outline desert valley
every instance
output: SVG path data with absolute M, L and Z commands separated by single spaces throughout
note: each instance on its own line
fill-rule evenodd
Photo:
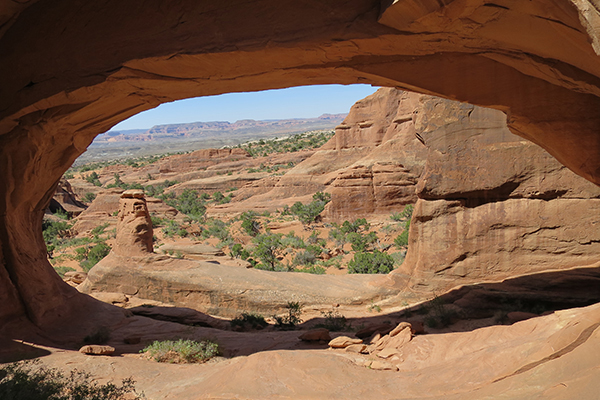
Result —
M 403 399 L 407 400 L 546 399 L 597 399 L 600 392 L 600 235 L 598 219 L 600 208 L 600 7 L 597 0 L 439 0 L 362 0 L 290 3 L 271 0 L 210 2 L 154 0 L 150 2 L 0 0 L 0 375 L 0 399 Z M 197 97 L 324 84 L 368 84 L 380 88 L 342 114 L 323 114 L 317 118 L 164 124 L 145 129 L 110 131 L 118 122 L 164 103 Z

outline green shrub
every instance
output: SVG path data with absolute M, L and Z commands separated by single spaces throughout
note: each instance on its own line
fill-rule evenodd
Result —
M 373 274 L 387 274 L 393 270 L 394 261 L 392 257 L 385 253 L 376 250 L 373 252 L 357 252 L 354 256 L 353 260 L 349 261 L 348 266 L 348 273 Z
M 368 234 L 364 234 L 357 232 L 351 232 L 347 234 L 347 239 L 351 244 L 352 250 L 356 252 L 364 252 L 369 251 L 378 240 L 377 234 L 374 232 L 369 232 Z
M 92 247 L 88 246 L 82 247 L 76 249 L 76 260 L 80 261 L 80 265 L 86 273 L 101 260 L 108 255 L 111 249 L 105 242 L 100 242 Z
M 281 238 L 282 234 L 262 234 L 257 236 L 253 240 L 255 247 L 253 253 L 255 257 L 256 257 L 262 262 L 263 266 L 261 269 L 265 269 L 273 271 L 275 270 L 279 263 L 279 254 L 282 248 Z
M 239 258 L 245 260 L 247 260 L 250 256 L 250 252 L 243 248 L 242 244 L 236 243 L 231 248 L 231 256 L 235 258 Z
M 210 236 L 214 237 L 222 241 L 224 241 L 229 238 L 230 234 L 226 223 L 220 220 L 213 219 L 208 221 L 207 225 L 206 234 Z
M 135 391 L 134 382 L 131 378 L 124 379 L 121 385 L 116 385 L 111 382 L 101 385 L 93 381 L 89 374 L 75 370 L 71 371 L 70 375 L 66 376 L 60 371 L 53 368 L 39 367 L 39 362 L 29 361 L 9 364 L 0 367 L 0 398 L 6 400 L 120 400 L 124 399 L 135 400 L 144 398 Z
M 109 223 L 105 223 L 105 224 L 100 225 L 92 229 L 92 231 L 90 232 L 92 236 L 96 237 L 103 234 L 106 228 L 110 225 Z
M 347 320 L 345 316 L 341 314 L 336 310 L 325 312 L 320 312 L 326 320 L 322 323 L 316 324 L 314 328 L 325 328 L 332 332 L 336 332 L 347 331 L 351 329 L 351 325 L 347 323 Z
M 275 327 L 282 330 L 290 330 L 295 329 L 298 324 L 302 323 L 302 319 L 300 317 L 302 313 L 302 305 L 298 302 L 288 301 L 288 302 L 285 308 L 287 309 L 287 314 L 282 317 L 280 316 L 273 316 L 276 322 Z
M 90 183 L 91 183 L 95 186 L 99 186 L 98 187 L 102 186 L 102 184 L 99 180 L 99 178 L 98 174 L 94 171 L 92 173 L 87 176 L 86 176 L 85 180 Z
M 300 202 L 296 202 L 290 209 L 291 214 L 295 216 L 304 224 L 310 224 L 316 221 L 321 213 L 324 209 L 326 204 L 330 201 L 331 195 L 328 193 L 318 192 L 313 195 L 313 201 L 306 205 Z
M 88 192 L 84 195 L 83 200 L 86 203 L 90 203 L 94 201 L 96 197 L 96 194 L 91 192 Z
M 249 235 L 255 237 L 260 233 L 260 229 L 261 225 L 256 219 L 257 215 L 254 211 L 248 211 L 241 214 L 240 218 L 242 222 L 241 226 L 244 231 Z
M 261 329 L 265 328 L 268 324 L 262 315 L 255 313 L 250 313 L 244 312 L 239 316 L 230 321 L 231 328 L 239 327 L 243 330 L 250 329 Z
M 193 219 L 198 221 L 202 219 L 206 211 L 206 207 L 202 198 L 201 198 L 196 190 L 186 189 L 179 195 L 175 197 L 171 194 L 167 195 L 162 195 L 161 198 L 167 204 Z
M 48 219 L 44 219 L 42 223 L 42 233 L 44 241 L 46 244 L 48 253 L 52 254 L 54 250 L 58 247 L 63 245 L 70 234 L 70 230 L 72 225 L 65 221 L 55 221 Z
M 394 245 L 399 249 L 408 246 L 408 230 L 406 229 L 399 235 L 398 235 L 394 241 Z
M 287 235 L 283 236 L 281 240 L 283 246 L 287 248 L 299 249 L 306 248 L 306 245 L 302 238 L 296 236 L 294 232 L 292 231 Z
M 199 363 L 204 362 L 218 355 L 219 351 L 218 344 L 209 340 L 203 340 L 199 342 L 188 340 L 179 339 L 178 341 L 155 341 L 141 351 L 147 354 L 150 358 L 158 362 L 177 363 Z
M 53 268 L 55 269 L 55 270 L 61 278 L 64 278 L 65 273 L 71 271 L 75 271 L 75 269 L 70 267 L 64 266 L 57 266 Z
M 326 270 L 323 266 L 319 265 L 311 265 L 311 266 L 303 268 L 298 268 L 294 270 L 297 272 L 307 273 L 314 274 L 322 275 L 326 274 Z
M 158 227 L 163 226 L 164 222 L 165 221 L 161 218 L 156 216 L 151 216 L 151 222 L 153 227 Z
M 305 265 L 309 266 L 314 264 L 317 260 L 317 255 L 312 251 L 308 250 L 304 250 L 297 253 L 296 254 L 293 260 L 293 265 Z
M 178 223 L 177 222 L 173 220 L 169 220 L 166 225 L 166 226 L 163 227 L 163 234 L 168 237 L 173 237 L 176 235 L 181 237 L 185 237 L 188 236 L 189 232 Z

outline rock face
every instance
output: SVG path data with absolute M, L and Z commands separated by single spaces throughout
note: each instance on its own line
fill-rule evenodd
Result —
M 120 201 L 115 244 L 112 250 L 117 254 L 125 256 L 140 255 L 146 255 L 153 252 L 153 233 L 152 224 L 144 196 L 143 190 L 128 190 L 122 193 Z
M 402 209 L 405 204 L 415 203 L 416 199 L 415 186 L 425 164 L 427 150 L 415 135 L 413 116 L 418 110 L 420 95 L 388 88 L 382 88 L 372 95 L 356 103 L 343 123 L 336 128 L 336 134 L 322 149 L 333 149 L 340 154 L 345 149 L 370 149 L 369 152 L 340 171 L 326 190 L 332 194 L 332 201 L 328 204 L 326 214 L 329 219 L 339 221 L 377 214 L 388 214 Z
M 69 182 L 65 179 L 61 179 L 58 185 L 55 193 L 49 207 L 51 211 L 56 212 L 56 210 L 53 210 L 53 204 L 56 209 L 61 209 L 68 213 L 70 217 L 75 217 L 82 213 L 87 207 L 87 206 L 78 199 Z
M 500 112 L 423 96 L 421 111 L 415 121 L 416 131 L 428 148 L 427 163 L 417 186 L 418 201 L 415 208 L 409 236 L 409 250 L 406 260 L 397 273 L 411 275 L 411 288 L 423 291 L 443 291 L 459 284 L 502 279 L 531 272 L 588 265 L 596 262 L 600 246 L 600 234 L 596 228 L 595 213 L 600 209 L 600 188 L 577 176 L 559 163 L 542 149 L 510 133 L 505 124 L 505 116 Z

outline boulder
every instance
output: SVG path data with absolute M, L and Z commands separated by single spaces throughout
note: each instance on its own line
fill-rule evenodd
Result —
M 331 338 L 329 332 L 326 328 L 318 328 L 305 332 L 299 336 L 299 339 L 303 341 L 312 342 L 326 341 L 327 342 L 331 341 Z
M 358 344 L 362 344 L 363 341 L 360 339 L 356 339 L 345 336 L 339 336 L 330 341 L 328 344 L 331 348 L 345 348 L 351 345 Z
M 115 352 L 115 348 L 110 346 L 102 345 L 85 345 L 79 349 L 79 352 L 84 354 L 93 355 L 111 355 Z

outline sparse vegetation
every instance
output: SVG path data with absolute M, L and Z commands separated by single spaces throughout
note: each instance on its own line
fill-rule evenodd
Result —
M 333 332 L 338 332 L 347 331 L 352 328 L 350 324 L 349 325 L 345 316 L 341 314 L 336 310 L 332 310 L 327 312 L 321 312 L 322 316 L 325 318 L 325 322 L 314 325 L 317 328 L 325 328 Z
M 291 330 L 295 329 L 297 325 L 303 322 L 300 317 L 302 313 L 302 305 L 298 302 L 288 301 L 286 308 L 288 313 L 283 316 L 273 316 L 276 322 L 276 328 L 283 330 Z
M 83 198 L 83 202 L 88 203 L 94 202 L 92 201 L 95 200 L 96 196 L 97 195 L 91 192 L 87 192 L 84 196 Z
M 242 222 L 241 226 L 244 232 L 253 237 L 257 236 L 260 232 L 261 224 L 256 220 L 257 214 L 253 211 L 247 211 L 241 214 L 240 218 Z
M 242 330 L 255 329 L 261 329 L 265 328 L 268 324 L 262 315 L 256 313 L 252 313 L 244 312 L 239 316 L 230 321 L 231 328 L 238 328 Z
M 158 362 L 171 363 L 200 363 L 205 362 L 219 354 L 219 347 L 217 343 L 209 340 L 203 340 L 199 342 L 191 340 L 180 339 L 176 341 L 155 341 L 141 351 L 150 358 Z
M 135 382 L 130 378 L 124 379 L 120 386 L 110 382 L 101 385 L 93 381 L 90 374 L 75 370 L 71 371 L 66 377 L 60 370 L 41 366 L 39 361 L 27 361 L 18 363 L 6 364 L 0 368 L 0 398 L 8 400 L 135 400 L 144 398 L 143 394 L 138 394 L 135 389 Z
M 315 222 L 318 218 L 320 214 L 324 209 L 326 204 L 330 201 L 331 197 L 330 193 L 318 192 L 313 195 L 313 201 L 306 205 L 300 202 L 296 202 L 289 210 L 291 214 L 295 216 L 303 223 L 308 225 Z
M 282 244 L 281 242 L 282 234 L 261 234 L 252 239 L 255 246 L 253 253 L 255 257 L 259 259 L 262 262 L 256 266 L 256 268 L 274 271 L 279 270 L 281 264 L 278 258 L 281 256 Z
M 80 262 L 80 266 L 82 267 L 85 272 L 87 272 L 101 260 L 108 255 L 111 249 L 105 242 L 101 241 L 93 246 L 88 245 L 81 247 L 76 248 L 76 254 L 75 259 Z
M 250 142 L 236 146 L 245 150 L 253 157 L 264 156 L 275 153 L 295 152 L 301 150 L 319 148 L 329 140 L 333 135 L 335 131 L 314 131 L 294 135 L 287 138 L 266 140 L 262 139 L 257 141 Z

